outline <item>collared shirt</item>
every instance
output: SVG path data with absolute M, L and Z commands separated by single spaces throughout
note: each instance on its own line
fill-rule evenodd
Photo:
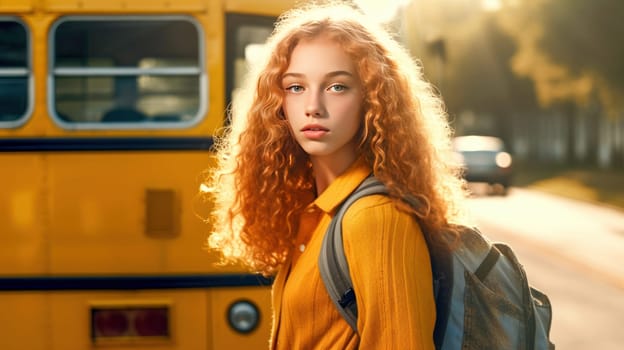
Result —
M 301 215 L 297 242 L 294 254 L 277 275 L 273 287 L 273 324 L 271 336 L 271 349 L 433 349 L 433 329 L 435 321 L 435 309 L 429 253 L 422 233 L 414 218 L 398 210 L 387 196 L 375 195 L 364 197 L 352 205 L 343 218 L 343 236 L 345 253 L 349 264 L 358 306 L 357 335 L 339 313 L 327 294 L 318 270 L 317 263 L 322 241 L 326 230 L 338 206 L 371 173 L 369 168 L 361 158 L 334 181 Z

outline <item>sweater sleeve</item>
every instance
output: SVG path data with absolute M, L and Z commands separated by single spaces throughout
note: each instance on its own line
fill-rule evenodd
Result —
M 434 349 L 433 338 L 433 330 L 435 322 L 435 309 L 429 253 L 424 237 L 416 220 L 409 215 L 396 209 L 390 199 L 384 196 L 368 196 L 358 201 L 348 210 L 343 219 L 343 230 L 345 251 L 349 264 L 358 306 L 358 332 L 360 336 L 360 349 Z

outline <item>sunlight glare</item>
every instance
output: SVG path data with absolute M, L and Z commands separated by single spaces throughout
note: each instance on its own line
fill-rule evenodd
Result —
M 210 192 L 210 191 L 209 187 L 205 184 L 201 183 L 203 184 L 200 184 L 199 188 L 199 192 L 206 193 Z
M 402 7 L 408 4 L 412 0 L 390 0 L 386 1 L 370 0 L 355 0 L 355 3 L 366 13 L 370 16 L 375 18 L 381 23 L 387 23 L 393 20 L 396 15 L 398 10 Z
M 502 6 L 501 0 L 483 0 L 481 2 L 482 4 L 482 8 L 486 11 L 490 12 L 494 12 L 500 10 Z

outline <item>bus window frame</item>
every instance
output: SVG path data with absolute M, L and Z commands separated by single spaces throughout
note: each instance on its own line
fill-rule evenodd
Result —
M 66 130 L 133 130 L 188 129 L 198 124 L 206 118 L 209 105 L 209 79 L 206 67 L 206 39 L 203 27 L 199 21 L 192 16 L 182 15 L 70 15 L 60 17 L 52 24 L 48 33 L 48 64 L 47 77 L 48 89 L 47 106 L 49 115 L 55 124 Z M 55 68 L 56 49 L 55 44 L 55 35 L 59 26 L 66 22 L 79 21 L 126 21 L 130 22 L 147 21 L 176 21 L 188 21 L 197 30 L 198 40 L 198 66 L 186 69 L 178 67 L 150 68 L 122 68 L 118 67 L 100 68 L 77 67 L 73 68 Z M 171 122 L 68 122 L 58 116 L 55 106 L 56 97 L 55 78 L 59 77 L 128 76 L 167 76 L 166 71 L 171 75 L 182 73 L 186 76 L 199 78 L 199 94 L 198 98 L 199 104 L 197 114 L 191 119 L 187 121 Z M 153 72 L 160 72 L 158 75 Z
M 256 26 L 269 27 L 273 30 L 278 17 L 264 15 L 260 15 L 232 12 L 226 13 L 225 22 L 226 43 L 225 46 L 225 88 L 226 106 L 230 106 L 232 103 L 232 95 L 235 88 L 235 75 L 235 68 L 236 48 L 237 42 L 232 38 L 234 31 L 245 26 Z
M 20 127 L 26 123 L 32 116 L 34 108 L 34 96 L 35 92 L 34 85 L 34 76 L 32 66 L 32 33 L 30 27 L 18 17 L 12 16 L 0 16 L 0 22 L 14 22 L 20 25 L 24 28 L 26 36 L 26 68 L 0 68 L 0 78 L 9 77 L 25 77 L 28 85 L 26 90 L 28 95 L 27 98 L 27 105 L 23 115 L 14 120 L 8 121 L 0 121 L 0 129 L 14 129 Z

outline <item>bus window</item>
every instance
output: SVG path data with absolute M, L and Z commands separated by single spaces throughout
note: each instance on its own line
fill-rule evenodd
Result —
M 247 71 L 248 63 L 254 59 L 255 54 L 265 42 L 271 33 L 273 29 L 275 18 L 259 16 L 234 14 L 229 14 L 226 18 L 227 34 L 228 32 L 226 54 L 226 70 L 227 74 L 226 81 L 226 103 L 229 105 L 236 93 L 236 89 L 240 87 Z
M 0 128 L 16 127 L 24 123 L 29 114 L 32 109 L 31 70 L 30 68 L 29 37 L 26 27 L 20 22 L 14 19 L 0 17 Z
M 207 86 L 203 55 L 203 37 L 199 25 L 189 18 L 183 17 L 162 16 L 158 17 L 67 17 L 58 21 L 51 32 L 51 58 L 50 63 L 52 99 L 50 109 L 56 122 L 67 128 L 138 128 L 183 127 L 192 125 L 202 117 L 207 107 Z

